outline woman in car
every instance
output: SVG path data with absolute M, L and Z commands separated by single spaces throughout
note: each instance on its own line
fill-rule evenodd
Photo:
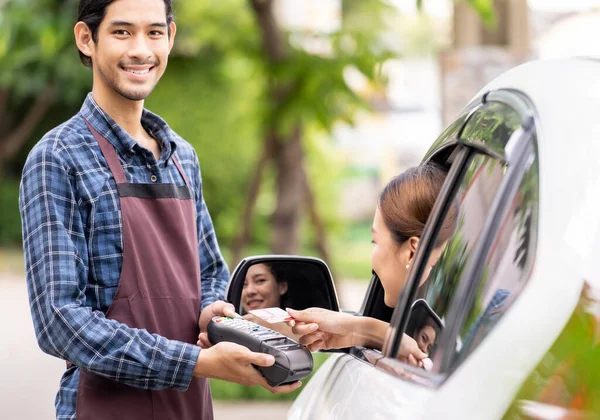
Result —
M 378 276 L 384 289 L 384 301 L 387 306 L 394 307 L 404 287 L 424 227 L 445 179 L 446 172 L 433 164 L 425 164 L 408 170 L 392 179 L 385 187 L 380 195 L 374 217 L 372 229 L 372 268 Z M 389 324 L 374 318 L 355 316 L 339 312 L 335 312 L 319 308 L 310 308 L 302 311 L 288 309 L 288 313 L 295 318 L 292 330 L 302 344 L 306 345 L 311 351 L 359 346 L 381 349 L 384 341 Z M 426 280 L 433 265 L 437 263 L 440 255 L 455 226 L 456 214 L 453 205 L 441 229 L 434 249 L 431 253 L 421 280 L 421 284 Z M 402 340 L 399 358 L 413 365 L 423 366 L 422 360 L 429 356 L 420 349 L 415 339 L 405 334 Z

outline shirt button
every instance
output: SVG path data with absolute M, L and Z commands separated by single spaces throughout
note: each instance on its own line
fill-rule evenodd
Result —
M 156 175 L 152 175 L 151 178 L 151 180 L 154 184 L 157 180 L 157 176 Z

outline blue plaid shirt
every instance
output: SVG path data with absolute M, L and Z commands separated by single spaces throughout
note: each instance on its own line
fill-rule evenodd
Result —
M 117 290 L 121 270 L 123 249 L 119 198 L 115 183 L 97 142 L 85 124 L 83 117 L 114 146 L 130 183 L 151 183 L 151 176 L 155 175 L 160 183 L 185 184 L 170 156 L 176 155 L 186 174 L 195 197 L 201 269 L 202 308 L 223 297 L 230 275 L 220 252 L 211 219 L 202 195 L 200 170 L 195 150 L 169 128 L 160 117 L 144 109 L 142 125 L 162 146 L 158 162 L 151 151 L 142 147 L 99 108 L 89 93 L 78 115 L 46 134 L 30 153 L 24 168 L 20 191 L 20 202 L 27 281 L 31 312 L 39 345 L 44 352 L 74 363 L 63 375 L 55 403 L 58 419 L 74 419 L 80 367 L 131 386 L 148 389 L 176 388 L 183 391 L 189 386 L 200 348 L 194 345 L 168 339 L 106 319 L 105 315 Z

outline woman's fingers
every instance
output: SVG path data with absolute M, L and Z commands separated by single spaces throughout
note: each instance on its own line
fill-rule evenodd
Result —
M 319 340 L 323 338 L 323 333 L 318 331 L 303 336 L 299 338 L 298 342 L 303 345 L 308 346 Z
M 292 328 L 292 332 L 296 335 L 300 336 L 304 336 L 314 332 L 318 330 L 318 325 L 313 323 L 311 324 L 298 323 Z

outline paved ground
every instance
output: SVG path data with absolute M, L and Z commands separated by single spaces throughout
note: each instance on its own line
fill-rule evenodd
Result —
M 21 276 L 13 274 L 3 274 L 0 270 L 0 306 L 2 313 L 0 320 L 0 405 L 3 419 L 50 420 L 54 418 L 54 410 L 53 403 L 59 380 L 64 369 L 64 363 L 41 352 L 36 343 L 30 315 L 25 281 Z M 215 403 L 215 419 L 273 420 L 285 418 L 290 405 L 289 403 Z M 359 308 L 367 283 L 347 283 L 338 291 L 345 304 L 346 308 L 355 310 Z

